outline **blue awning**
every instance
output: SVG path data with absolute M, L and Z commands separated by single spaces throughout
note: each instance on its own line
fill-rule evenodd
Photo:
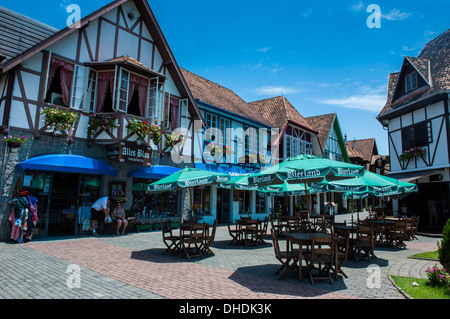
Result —
M 99 160 L 77 155 L 65 154 L 52 154 L 31 158 L 16 165 L 16 168 L 24 170 L 28 169 L 31 170 L 49 171 L 60 172 L 75 173 L 86 174 L 105 175 L 118 176 L 118 171 L 110 165 Z
M 160 179 L 170 175 L 180 170 L 180 168 L 172 167 L 173 166 L 157 165 L 153 165 L 150 167 L 145 167 L 138 169 L 135 171 L 129 173 L 128 176 L 129 177 L 147 178 L 152 179 Z

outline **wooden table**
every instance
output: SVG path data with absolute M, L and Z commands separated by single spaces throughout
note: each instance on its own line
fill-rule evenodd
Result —
M 246 245 L 247 245 L 247 235 L 249 234 L 251 235 L 256 235 L 256 233 L 260 226 L 262 221 L 258 219 L 243 219 L 239 220 L 236 220 L 236 223 L 238 226 L 239 231 L 238 240 Z M 247 232 L 250 230 L 250 233 Z M 256 236 L 255 236 L 255 240 L 256 240 Z
M 286 235 L 286 239 L 287 249 L 289 246 L 289 242 L 291 242 L 299 245 L 299 281 L 302 281 L 302 265 L 301 265 L 303 257 L 302 247 L 306 245 L 310 245 L 312 244 L 312 240 L 314 235 L 317 237 L 331 237 L 331 235 L 330 234 L 320 233 L 305 233 L 291 232 L 287 232 Z

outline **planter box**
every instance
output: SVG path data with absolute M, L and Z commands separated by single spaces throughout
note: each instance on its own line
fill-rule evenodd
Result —
M 178 228 L 179 227 L 179 223 L 177 222 L 172 222 L 171 224 L 171 228 Z
M 136 227 L 138 232 L 141 231 L 147 231 L 152 230 L 153 226 L 153 224 L 137 224 Z
M 154 228 L 152 229 L 156 230 L 160 230 L 161 228 L 161 224 L 160 223 L 157 223 L 153 224 Z

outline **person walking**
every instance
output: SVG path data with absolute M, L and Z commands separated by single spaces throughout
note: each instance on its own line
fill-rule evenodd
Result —
M 105 196 L 97 200 L 91 207 L 91 220 L 92 234 L 94 235 L 98 235 L 96 231 L 96 224 L 98 223 L 102 223 L 108 218 L 109 214 L 109 206 L 111 205 L 111 201 L 109 197 Z

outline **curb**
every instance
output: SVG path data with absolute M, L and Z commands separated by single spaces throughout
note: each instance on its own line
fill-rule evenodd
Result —
M 388 278 L 392 285 L 407 299 L 413 300 L 415 298 L 413 298 L 407 294 L 407 293 L 403 291 L 403 289 L 396 285 L 394 281 L 389 274 Z

